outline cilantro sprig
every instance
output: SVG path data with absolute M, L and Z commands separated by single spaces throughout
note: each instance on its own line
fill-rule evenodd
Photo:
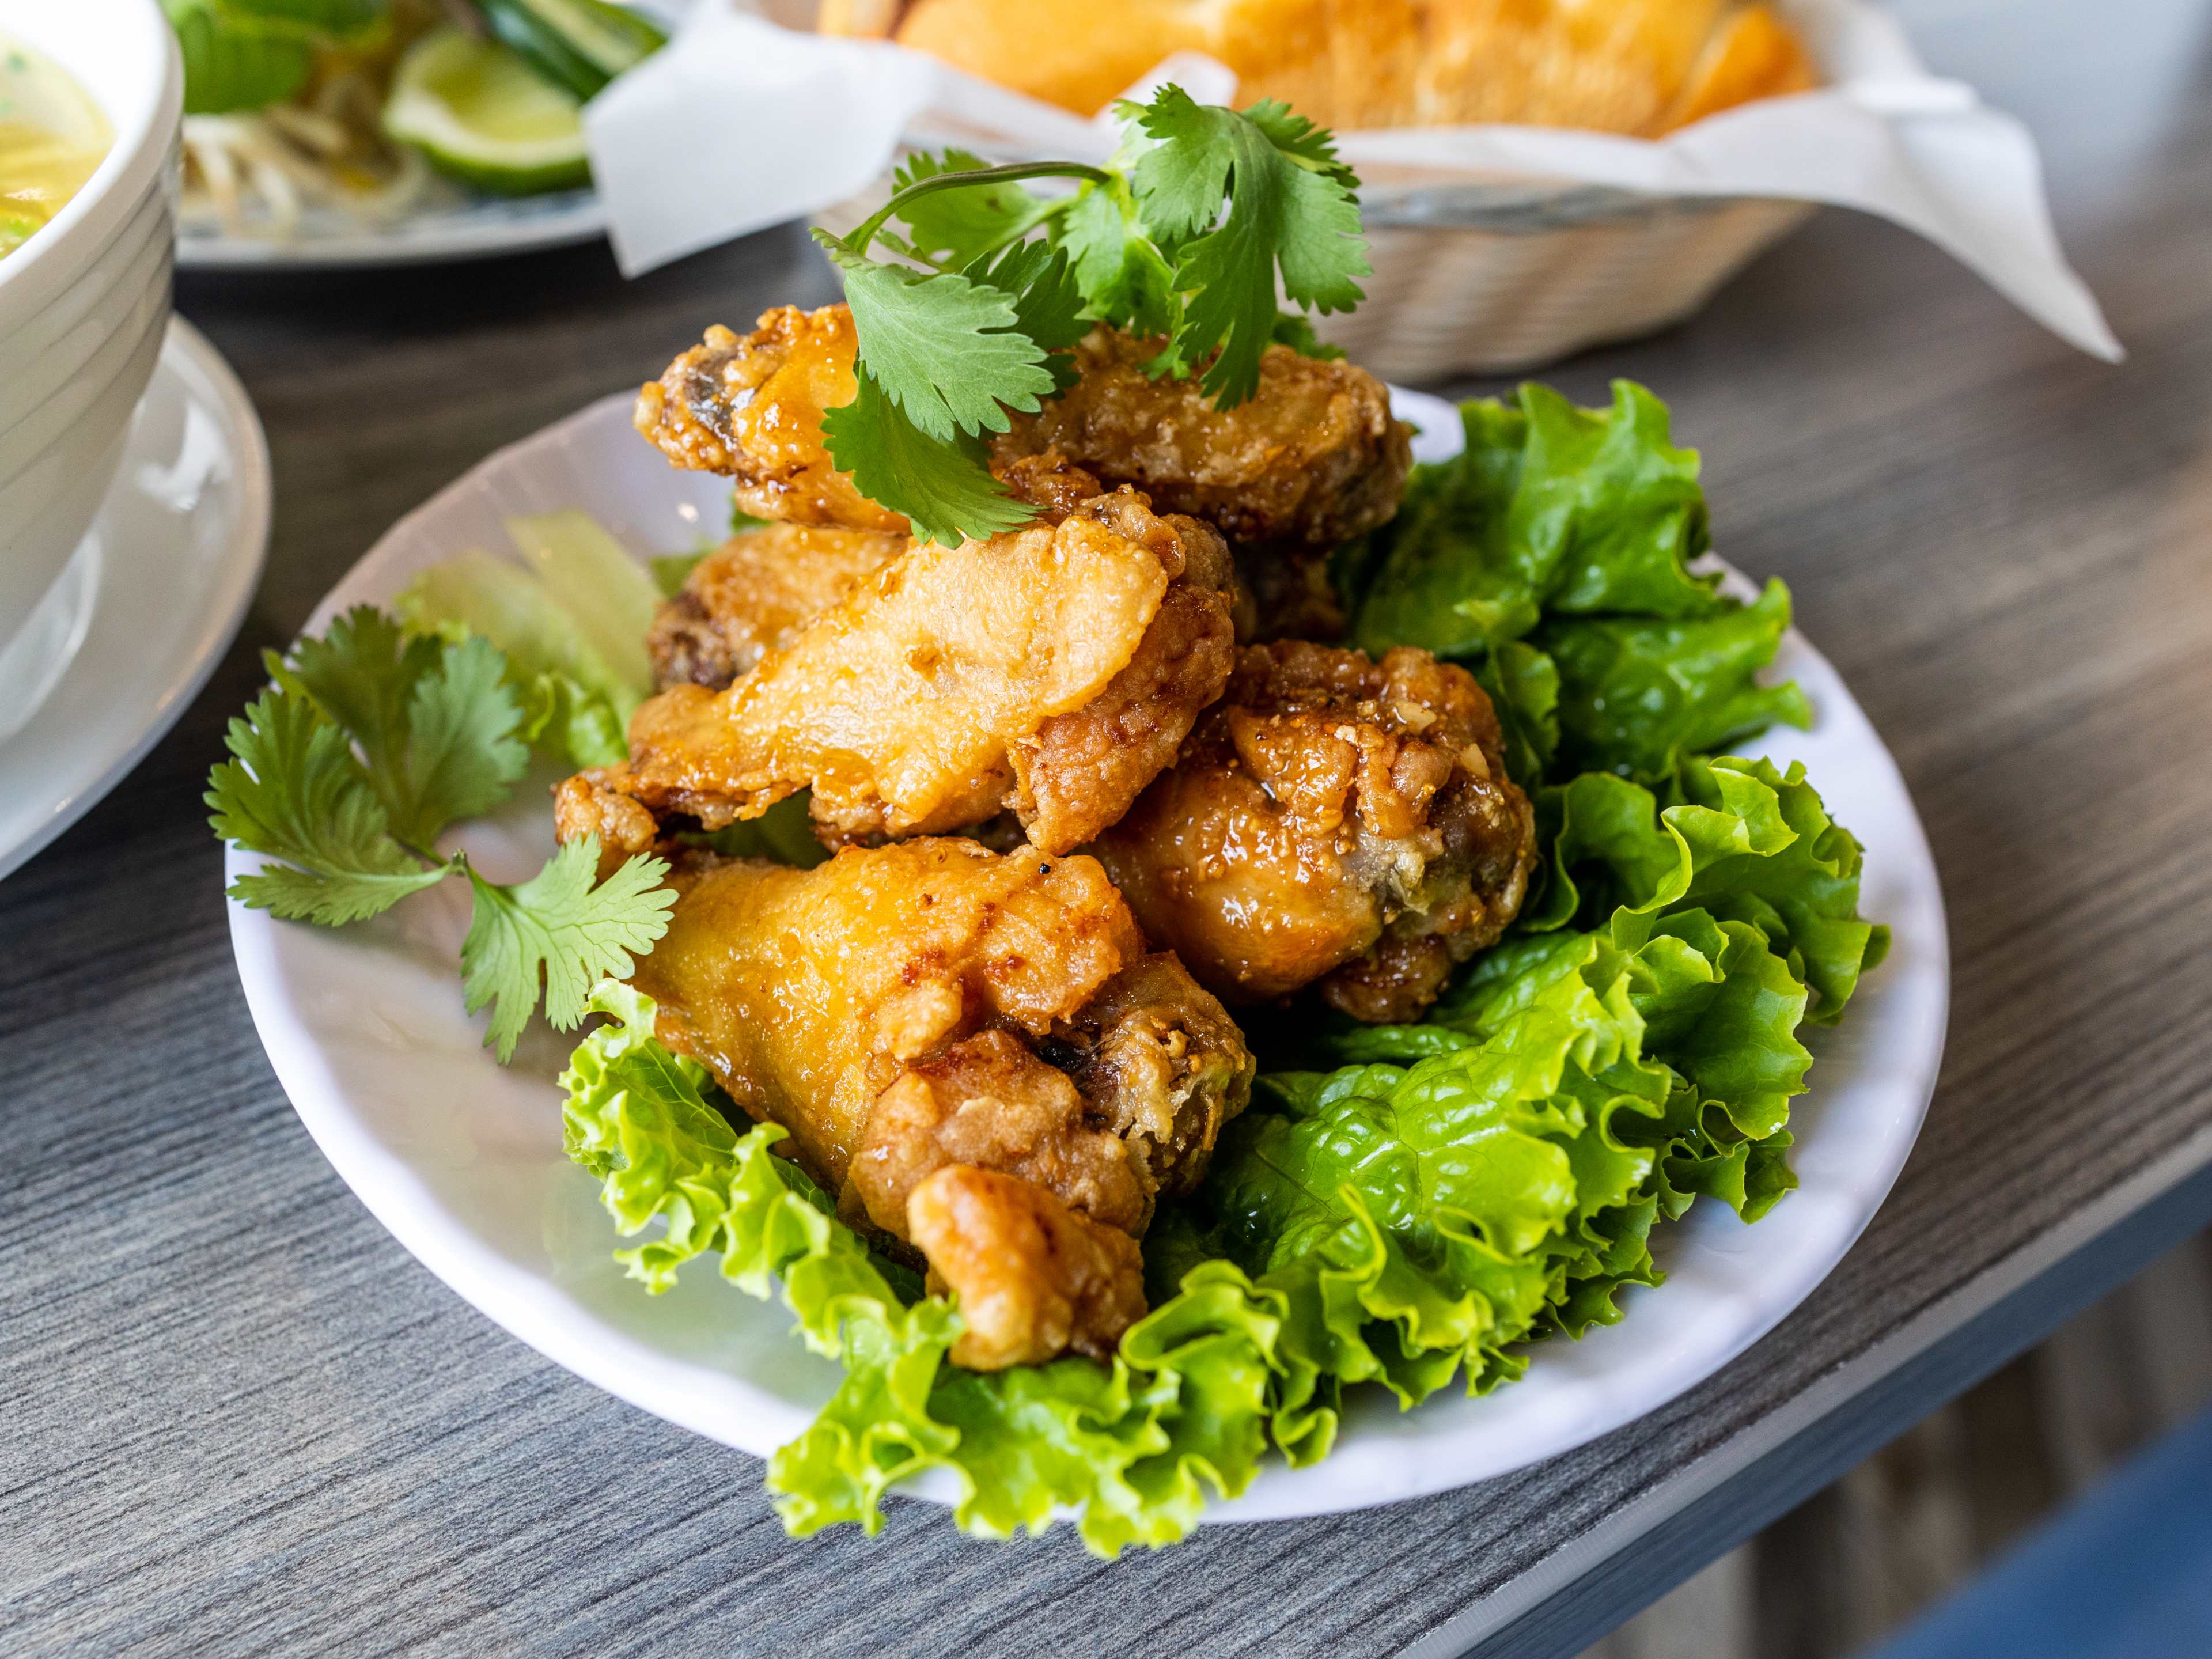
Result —
M 1361 301 L 1367 265 L 1353 172 L 1336 157 L 1332 135 L 1271 100 L 1242 111 L 1202 105 L 1172 84 L 1146 102 L 1117 104 L 1124 141 L 1107 167 L 1048 161 L 994 167 L 963 150 L 914 155 L 894 176 L 891 199 L 848 235 L 813 233 L 843 276 L 858 337 L 857 394 L 824 417 L 829 452 L 866 496 L 909 519 L 919 538 L 950 544 L 1012 529 L 1035 515 L 989 474 L 987 441 L 1072 382 L 1069 349 L 1098 321 L 1162 343 L 1147 369 L 1156 376 L 1193 376 L 1219 408 L 1243 403 L 1257 391 L 1261 356 L 1273 343 L 1322 356 L 1308 313 L 1351 310 Z M 1073 190 L 1041 196 L 1025 180 L 1071 181 Z
M 267 655 L 271 684 L 229 726 L 225 739 L 232 757 L 213 767 L 205 800 L 219 837 L 276 860 L 233 883 L 230 896 L 282 917 L 337 927 L 368 918 L 458 873 L 472 890 L 472 921 L 461 951 L 466 1008 L 493 1008 L 486 1040 L 506 1062 L 540 999 L 550 1024 L 567 1030 L 582 1021 L 588 990 L 605 975 L 624 976 L 665 930 L 674 894 L 659 885 L 668 866 L 654 856 L 632 857 L 605 879 L 595 881 L 600 848 L 595 837 L 564 845 L 533 878 L 509 886 L 488 881 L 462 851 L 443 856 L 434 844 L 447 827 L 501 805 L 528 767 L 527 720 L 502 653 L 481 636 L 451 640 L 408 630 L 372 606 L 359 606 L 336 620 L 322 638 L 302 640 L 288 656 Z

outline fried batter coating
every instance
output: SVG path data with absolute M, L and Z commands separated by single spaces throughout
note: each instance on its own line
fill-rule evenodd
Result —
M 1320 362 L 1275 345 L 1264 354 L 1256 396 L 1231 410 L 1213 409 L 1197 380 L 1153 380 L 1144 370 L 1160 346 L 1100 326 L 1076 347 L 1079 383 L 1033 415 L 1015 414 L 1009 431 L 991 441 L 994 463 L 1002 464 L 1054 449 L 1109 484 L 1133 484 L 1163 511 L 1203 518 L 1237 541 L 1329 545 L 1376 527 L 1393 515 L 1411 465 L 1410 428 L 1391 417 L 1388 389 L 1364 371 L 1342 362 Z M 765 313 L 750 337 L 718 327 L 640 394 L 635 424 L 677 466 L 733 477 L 740 505 L 762 517 L 869 530 L 905 530 L 905 520 L 861 497 L 823 447 L 821 414 L 854 397 L 855 336 L 848 310 L 840 304 L 807 313 L 789 307 Z
M 702 343 L 679 356 L 658 380 L 642 387 L 634 413 L 635 426 L 678 467 L 731 476 L 739 507 L 762 519 L 904 533 L 905 519 L 869 501 L 835 465 L 823 443 L 823 411 L 850 402 L 856 394 L 856 337 L 849 310 L 841 304 L 809 312 L 788 305 L 763 313 L 755 333 L 742 337 L 721 325 L 708 329 Z
M 563 844 L 596 835 L 601 845 L 597 879 L 603 880 L 631 855 L 663 848 L 660 824 L 636 799 L 605 785 L 604 769 L 596 769 L 564 779 L 554 790 L 556 834 Z
M 784 796 L 809 787 L 817 832 L 828 845 L 960 830 L 1012 807 L 1035 846 L 1054 854 L 1073 849 L 1114 820 L 1173 757 L 1198 712 L 1219 695 L 1232 660 L 1231 569 L 1219 535 L 1193 519 L 1155 514 L 1139 494 L 1091 494 L 1063 517 L 954 549 L 919 543 L 874 574 L 722 693 L 680 683 L 644 703 L 632 720 L 629 764 L 586 775 L 592 787 L 633 797 L 657 818 L 680 814 L 711 829 L 758 815 Z
M 806 624 L 908 548 L 903 534 L 810 525 L 772 524 L 743 530 L 692 568 L 680 592 L 662 605 L 647 639 L 658 690 L 685 682 L 719 690 L 756 666 L 766 653 L 791 645 Z
M 680 894 L 664 939 L 638 964 L 634 982 L 659 1004 L 661 1039 L 702 1062 L 744 1111 L 789 1128 L 801 1160 L 848 1216 L 918 1247 L 968 1312 L 975 1364 L 1107 1349 L 1143 1308 L 1135 1249 L 1159 1191 L 1184 1191 L 1201 1176 L 1222 1126 L 1243 1108 L 1255 1066 L 1228 1012 L 1167 957 L 1152 955 L 1132 916 L 1094 859 L 994 853 L 963 839 L 940 837 L 844 851 L 813 870 L 689 854 L 671 878 Z
M 1497 939 L 1521 907 L 1535 855 L 1533 817 L 1524 794 L 1506 775 L 1496 712 L 1470 675 L 1419 650 L 1398 647 L 1375 662 L 1360 653 L 1291 641 L 1245 649 L 1224 699 L 1202 718 L 1179 760 L 1093 848 L 1151 939 L 1174 950 L 1199 981 L 1233 1004 L 1280 998 L 1316 981 L 1328 1002 L 1359 1019 L 1381 1022 L 1414 1020 L 1438 993 L 1453 966 Z
M 964 1327 L 949 1351 L 952 1363 L 979 1370 L 1044 1362 L 1070 1349 L 1102 1361 L 1109 1360 L 1123 1332 L 1146 1312 L 1140 1253 L 1135 1239 L 1068 1207 L 1048 1189 L 1015 1177 L 963 1165 L 947 1165 L 916 1187 L 907 1204 L 908 1231 L 930 1262 L 929 1289 L 957 1294 Z
M 1133 961 L 1073 1015 L 1056 1022 L 1042 1048 L 1073 1080 L 1091 1119 L 1123 1140 L 1148 1189 L 1179 1195 L 1196 1188 L 1222 1127 L 1241 1108 L 1249 1084 L 1249 1059 L 1240 1031 L 1218 999 L 1200 987 L 1172 952 L 1157 952 Z
M 1233 541 L 1331 545 L 1376 527 L 1394 515 L 1411 465 L 1411 427 L 1392 418 L 1388 389 L 1371 374 L 1343 361 L 1317 361 L 1277 344 L 1262 355 L 1256 394 L 1232 409 L 1214 409 L 1196 380 L 1154 380 L 1145 370 L 1162 346 L 1101 325 L 1075 347 L 1078 382 L 1034 415 L 1018 415 L 993 449 L 1000 459 L 1055 447 L 1109 483 L 1133 484 L 1164 511 L 1186 513 L 1214 524 Z
M 914 1062 L 877 1098 L 849 1169 L 850 1182 L 876 1226 L 902 1235 L 911 1193 L 928 1176 L 950 1164 L 992 1169 L 1048 1188 L 1094 1220 L 1136 1237 L 1149 1222 L 1152 1197 L 1122 1140 L 1111 1132 L 1085 1127 L 1085 1101 L 1067 1073 L 1049 1065 L 1004 1030 L 989 1030 L 952 1045 L 933 1059 Z

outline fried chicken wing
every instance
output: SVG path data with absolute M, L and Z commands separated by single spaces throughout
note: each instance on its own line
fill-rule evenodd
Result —
M 658 380 L 642 388 L 633 416 L 637 428 L 680 468 L 723 474 L 734 479 L 736 501 L 745 511 L 764 519 L 904 533 L 906 520 L 867 500 L 835 465 L 823 444 L 823 411 L 850 402 L 856 393 L 854 329 L 848 308 L 840 305 L 808 312 L 787 306 L 763 313 L 755 333 L 742 337 L 723 326 L 710 328 L 702 343 L 678 356 Z
M 1162 511 L 1185 513 L 1215 524 L 1231 541 L 1328 546 L 1376 527 L 1394 515 L 1411 465 L 1411 427 L 1391 417 L 1389 390 L 1370 374 L 1347 362 L 1307 358 L 1283 345 L 1271 346 L 1261 357 L 1258 390 L 1249 400 L 1229 409 L 1214 408 L 1196 380 L 1154 379 L 1145 370 L 1162 345 L 1101 326 L 1074 349 L 1079 380 L 1035 415 L 1018 415 L 993 447 L 1000 459 L 1055 448 L 1109 483 L 1130 484 L 1148 494 Z
M 1487 696 L 1465 671 L 1413 648 L 1393 649 L 1377 662 L 1359 653 L 1293 641 L 1245 649 L 1224 698 L 1202 718 L 1179 760 L 1093 848 L 1152 939 L 1173 949 L 1198 980 L 1232 1003 L 1279 999 L 1316 981 L 1326 1000 L 1361 1020 L 1413 1020 L 1437 995 L 1453 966 L 1497 939 L 1520 908 L 1534 859 L 1534 820 L 1525 795 L 1504 774 L 1501 732 Z
M 742 531 L 692 568 L 680 591 L 662 605 L 647 639 L 658 689 L 689 683 L 719 690 L 756 666 L 768 653 L 789 647 L 810 622 L 907 550 L 909 541 L 902 534 L 799 524 L 770 524 Z
M 629 763 L 588 777 L 588 790 L 632 797 L 657 818 L 681 815 L 711 829 L 759 814 L 784 796 L 810 787 L 817 830 L 827 844 L 957 830 L 1011 808 L 1036 847 L 1056 854 L 1076 847 L 1119 817 L 1148 781 L 1171 762 L 1198 712 L 1218 696 L 1233 660 L 1232 573 L 1222 538 L 1196 520 L 1155 514 L 1141 495 L 1125 489 L 1109 494 L 1048 456 L 1053 489 L 1085 496 L 1060 517 L 957 548 L 914 544 L 720 694 L 694 684 L 676 684 L 641 706 L 631 722 Z
M 1152 955 L 1129 911 L 1094 859 L 994 852 L 947 836 L 844 851 L 815 869 L 690 855 L 671 878 L 679 894 L 666 935 L 637 968 L 634 981 L 658 1003 L 662 1041 L 702 1062 L 744 1111 L 789 1128 L 801 1160 L 849 1217 L 919 1248 L 940 1280 L 959 1295 L 969 1327 L 961 1362 L 986 1366 L 1048 1357 L 1066 1347 L 1104 1353 L 1143 1309 L 1137 1246 L 1158 1193 L 1188 1190 L 1202 1173 L 1222 1126 L 1245 1104 L 1254 1064 L 1226 1011 L 1170 957 Z
M 1054 450 L 1109 484 L 1133 484 L 1162 511 L 1204 518 L 1236 541 L 1327 546 L 1374 528 L 1393 515 L 1411 464 L 1410 427 L 1392 418 L 1387 387 L 1348 362 L 1311 360 L 1279 344 L 1264 354 L 1256 396 L 1231 410 L 1214 409 L 1196 380 L 1154 380 L 1144 371 L 1160 345 L 1100 326 L 1076 347 L 1079 381 L 1035 414 L 1018 414 L 991 445 L 994 461 L 1001 464 Z M 807 313 L 789 307 L 766 313 L 750 337 L 718 327 L 640 393 L 635 423 L 678 466 L 733 477 L 740 505 L 763 517 L 871 530 L 904 530 L 904 520 L 860 496 L 823 447 L 821 414 L 854 397 L 855 336 L 848 310 L 840 304 Z
M 929 1289 L 957 1293 L 963 1327 L 949 1352 L 952 1363 L 977 1370 L 1043 1363 L 1070 1349 L 1101 1361 L 1110 1360 L 1121 1334 L 1146 1313 L 1139 1247 L 1127 1233 L 1092 1222 L 1043 1187 L 986 1170 L 950 1164 L 917 1186 L 907 1203 L 912 1238 L 930 1262 Z

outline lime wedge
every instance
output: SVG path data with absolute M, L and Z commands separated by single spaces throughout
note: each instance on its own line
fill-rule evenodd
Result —
M 590 177 L 577 99 L 542 78 L 511 49 L 453 27 L 433 32 L 408 50 L 397 69 L 384 115 L 384 130 L 392 139 L 416 146 L 440 169 L 478 189 L 506 195 L 526 195 L 582 185 Z

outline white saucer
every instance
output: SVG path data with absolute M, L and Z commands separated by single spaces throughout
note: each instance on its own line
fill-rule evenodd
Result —
M 463 1008 L 457 954 L 469 921 L 466 890 L 447 883 L 366 924 L 333 932 L 231 906 L 233 942 L 250 1008 L 276 1074 L 313 1137 L 356 1194 L 410 1251 L 465 1299 L 551 1359 L 637 1406 L 729 1445 L 763 1456 L 798 1433 L 830 1395 L 840 1370 L 804 1351 L 782 1307 L 750 1300 L 699 1263 L 665 1296 L 647 1296 L 613 1261 L 617 1240 L 591 1180 L 563 1158 L 556 1075 L 572 1042 L 536 1026 L 509 1067 L 495 1064 Z M 1324 1513 L 1431 1493 L 1514 1469 L 1613 1431 L 1690 1389 L 1771 1329 L 1827 1275 L 1878 1208 L 1914 1142 L 1935 1084 L 1949 1006 L 1942 898 L 1923 832 L 1894 763 L 1833 667 L 1792 629 L 1774 668 L 1803 685 L 1818 714 L 1813 732 L 1778 731 L 1747 749 L 1803 763 L 1835 815 L 1866 843 L 1863 908 L 1894 930 L 1890 958 L 1866 979 L 1839 1028 L 1805 1033 L 1817 1056 L 1809 1093 L 1792 1103 L 1793 1164 L 1802 1184 L 1753 1230 L 1708 1201 L 1655 1243 L 1669 1282 L 1626 1293 L 1625 1319 L 1583 1340 L 1540 1344 L 1526 1379 L 1477 1401 L 1449 1390 L 1401 1415 L 1374 1389 L 1360 1391 L 1331 1456 L 1302 1471 L 1270 1464 L 1243 1498 L 1210 1508 L 1209 1521 Z M 628 394 L 607 399 L 495 456 L 392 529 L 321 604 L 310 630 L 355 603 L 388 603 L 417 570 L 467 549 L 501 546 L 501 516 L 574 507 L 588 511 L 639 556 L 693 550 L 727 509 L 726 482 L 673 471 L 632 431 Z M 550 802 L 532 787 L 459 838 L 495 880 L 522 878 L 553 850 Z M 1398 412 L 1424 428 L 1416 453 L 1440 459 L 1460 446 L 1458 412 L 1437 399 L 1393 391 Z M 933 1477 L 912 1490 L 945 1498 L 951 1482 Z M 261 861 L 232 851 L 227 881 Z
M 246 394 L 217 351 L 188 323 L 172 320 L 156 369 L 133 421 L 121 467 L 92 528 L 64 576 L 50 623 L 80 638 L 36 712 L 0 745 L 0 878 L 15 870 L 94 805 L 139 761 L 181 714 L 237 633 L 264 564 L 272 493 L 265 436 Z

